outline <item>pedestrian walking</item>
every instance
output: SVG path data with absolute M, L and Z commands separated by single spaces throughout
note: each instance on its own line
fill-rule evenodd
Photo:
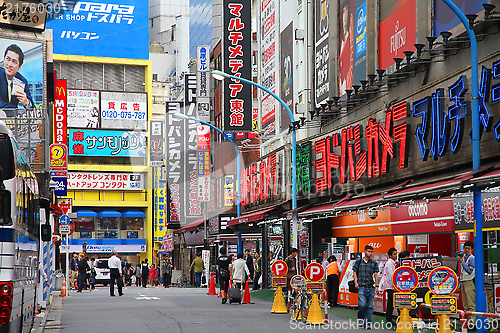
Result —
M 398 256 L 399 261 L 403 260 L 401 259 L 409 258 L 410 254 L 410 252 L 406 250 L 405 250 L 401 252 L 400 252 Z
M 257 252 L 256 251 L 255 258 L 256 258 L 255 265 L 255 273 L 253 285 L 253 290 L 258 290 L 260 287 L 259 282 L 260 276 L 261 278 L 262 266 L 262 258 L 261 258 L 259 253 Z
M 373 247 L 369 245 L 366 245 L 364 251 L 364 257 L 357 259 L 353 267 L 353 274 L 355 286 L 358 290 L 358 320 L 363 320 L 365 329 L 371 329 L 371 318 L 373 311 L 373 305 L 375 290 L 374 286 L 378 284 L 378 263 L 373 258 Z
M 328 259 L 329 264 L 326 266 L 327 282 L 327 299 L 329 307 L 333 307 L 337 306 L 337 302 L 339 287 L 339 269 L 336 257 L 332 255 Z
M 198 252 L 195 254 L 195 258 L 192 262 L 190 266 L 190 272 L 194 269 L 195 277 L 196 281 L 196 285 L 199 289 L 201 286 L 201 276 L 204 271 L 205 267 L 204 268 L 204 263 Z
M 288 267 L 288 271 L 286 275 L 287 281 L 287 286 L 286 291 L 287 289 L 287 295 L 292 292 L 290 286 L 290 281 L 293 276 L 297 274 L 296 265 L 296 257 L 298 253 L 298 251 L 296 248 L 292 248 L 289 256 L 285 259 L 285 263 L 286 263 Z M 288 297 L 286 297 L 284 302 L 288 303 Z
M 465 311 L 475 311 L 475 258 L 471 251 L 474 249 L 474 243 L 470 241 L 466 241 L 464 244 L 464 254 L 459 257 L 460 267 L 460 277 L 462 296 L 463 307 Z M 472 320 L 474 324 L 476 323 L 475 316 L 470 316 L 467 320 Z
M 386 292 L 387 303 L 386 308 L 386 320 L 387 324 L 395 325 L 395 322 L 393 321 L 394 301 L 394 294 L 395 290 L 392 281 L 392 276 L 397 266 L 397 261 L 398 254 L 396 248 L 390 248 L 388 251 L 389 258 L 385 264 L 380 281 L 379 290 L 380 293 Z
M 250 273 L 249 275 L 250 279 L 252 279 L 253 281 L 254 275 L 254 271 L 255 271 L 254 267 L 254 263 L 252 254 L 251 254 L 249 249 L 245 249 L 245 258 L 246 264 Z
M 155 263 L 150 267 L 149 274 L 149 280 L 151 285 L 153 286 L 157 286 L 158 284 L 158 274 Z
M 84 253 L 80 253 L 79 255 L 78 268 L 78 275 L 77 279 L 78 283 L 78 288 L 77 292 L 82 292 L 83 287 L 86 285 L 87 278 L 87 274 L 88 266 Z
M 78 268 L 77 270 L 78 265 L 78 261 L 79 261 L 77 253 L 75 253 L 74 252 L 73 257 L 70 261 L 70 268 L 69 266 L 70 273 L 69 280 L 70 286 L 72 290 L 76 289 L 75 287 L 78 274 Z
M 232 278 L 237 288 L 241 290 L 246 280 L 245 278 L 246 276 L 250 276 L 250 272 L 247 265 L 245 259 L 244 261 L 242 252 L 237 254 L 237 258 L 233 263 L 233 273 Z
M 115 296 L 114 291 L 114 285 L 116 281 L 119 296 L 123 295 L 122 289 L 123 285 L 122 275 L 122 266 L 116 250 L 113 250 L 111 258 L 108 261 L 108 267 L 110 270 L 110 296 L 113 297 Z
M 164 262 L 163 267 L 162 265 L 163 277 L 163 284 L 165 288 L 168 288 L 170 286 L 171 282 L 172 267 L 170 263 L 170 259 L 167 258 Z
M 229 281 L 231 277 L 232 263 L 232 259 L 226 255 L 227 253 L 226 248 L 220 248 L 220 256 L 217 260 L 217 263 L 219 271 L 219 280 L 220 288 L 222 296 L 222 304 L 225 304 L 227 301 L 227 296 L 229 285 Z
M 141 284 L 141 278 L 142 272 L 140 263 L 139 265 L 138 263 L 135 269 L 136 283 L 136 287 L 139 287 Z
M 96 264 L 95 263 L 95 258 L 91 257 L 89 261 L 88 262 L 90 272 L 88 278 L 91 291 L 95 289 L 95 274 L 96 276 L 95 268 Z
M 142 284 L 145 289 L 147 286 L 149 274 L 149 268 L 148 259 L 146 258 L 142 263 L 141 267 L 142 279 Z

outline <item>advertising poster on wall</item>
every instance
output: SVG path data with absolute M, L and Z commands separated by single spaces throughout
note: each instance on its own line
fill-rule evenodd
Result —
M 185 217 L 185 202 L 184 204 L 185 190 L 184 176 L 185 170 L 185 135 L 184 120 L 174 117 L 173 114 L 183 111 L 183 102 L 167 102 L 166 109 L 166 123 L 165 136 L 166 140 L 165 145 L 165 152 L 167 180 L 167 224 L 170 229 L 175 229 L 186 224 Z
M 103 130 L 73 129 L 69 129 L 69 156 L 95 156 L 118 157 L 146 157 L 146 132 L 119 131 Z
M 105 57 L 137 59 L 149 59 L 148 47 L 149 41 L 149 6 L 147 1 L 124 0 L 104 1 L 98 2 L 48 0 L 48 4 L 55 10 L 48 12 L 47 18 L 46 29 L 53 29 L 54 39 L 54 54 L 60 54 Z
M 367 39 L 367 8 L 366 1 L 360 0 L 355 0 L 355 7 L 356 8 L 355 15 L 355 38 L 353 72 L 353 80 L 354 84 L 359 84 L 360 80 L 366 80 L 367 75 L 366 68 L 366 61 Z
M 403 52 L 409 50 L 414 50 L 414 45 L 416 42 L 416 0 L 389 0 L 381 2 L 380 12 L 379 35 L 379 69 L 386 69 L 395 63 L 393 58 L 404 58 L 405 56 Z
M 448 7 L 444 1 L 434 1 L 434 25 L 433 23 L 434 30 L 434 36 L 438 37 L 442 31 L 449 31 L 455 36 L 464 31 L 466 31 L 457 15 Z M 461 11 L 466 14 L 478 14 L 484 10 L 481 3 L 486 3 L 486 1 L 474 1 L 452 0 L 454 4 L 458 6 Z
M 293 112 L 294 108 L 293 93 L 293 70 L 294 66 L 293 59 L 293 46 L 294 42 L 293 33 L 294 33 L 293 26 L 293 21 L 282 31 L 281 36 L 281 62 L 280 60 L 281 68 L 281 98 Z M 288 129 L 288 125 L 291 124 L 290 116 L 284 107 L 281 107 L 281 131 Z
M 147 94 L 145 93 L 104 92 L 101 92 L 101 128 L 118 129 L 126 129 L 147 131 Z
M 329 54 L 330 50 L 329 39 L 329 9 L 328 0 L 314 0 L 314 14 L 315 20 L 314 24 L 315 28 L 315 52 L 314 56 L 315 62 L 315 92 L 314 90 L 315 98 L 315 103 L 317 107 L 329 99 L 330 93 L 330 79 L 329 61 L 330 57 Z
M 339 73 L 338 78 L 339 82 L 338 87 L 340 96 L 344 95 L 348 89 L 352 89 L 354 71 L 354 58 L 355 36 L 356 32 L 354 28 L 355 26 L 355 16 L 354 1 L 350 0 L 341 0 L 339 8 Z
M 83 90 L 68 90 L 68 95 L 67 99 L 68 103 L 68 108 L 67 115 L 69 128 L 99 128 L 99 116 L 100 112 L 99 105 L 99 91 Z
M 243 0 L 223 0 L 223 70 L 232 75 L 252 80 L 251 43 L 251 3 Z M 252 130 L 252 85 L 230 80 L 224 80 L 223 123 L 223 130 L 231 132 L 247 132 Z
M 276 77 L 277 73 L 276 55 L 277 49 L 276 26 L 277 19 L 276 6 L 276 0 L 262 0 L 261 5 L 261 22 L 262 36 L 261 45 L 262 63 L 261 80 L 260 84 L 267 89 L 274 92 L 276 91 Z M 262 91 L 261 111 L 262 115 L 262 124 L 261 128 L 264 130 L 264 135 L 268 135 L 275 132 L 276 124 L 276 100 L 266 92 Z

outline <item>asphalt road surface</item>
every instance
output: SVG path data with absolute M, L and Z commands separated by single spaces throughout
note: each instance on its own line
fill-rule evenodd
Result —
M 78 333 L 99 332 L 115 333 L 136 332 L 200 333 L 213 332 L 230 333 L 239 332 L 289 332 L 298 329 L 308 329 L 303 323 L 290 322 L 290 314 L 270 314 L 273 303 L 255 298 L 251 300 L 256 304 L 221 304 L 221 298 L 206 295 L 208 289 L 150 287 L 146 288 L 132 286 L 124 289 L 124 296 L 109 297 L 109 288 L 98 287 L 92 292 L 85 291 L 81 293 L 70 292 L 70 297 L 63 299 L 63 305 L 60 330 L 64 332 Z M 331 329 L 339 329 L 343 332 L 357 332 L 364 331 L 355 328 L 346 320 L 330 316 L 332 320 Z M 395 332 L 383 330 L 379 332 Z

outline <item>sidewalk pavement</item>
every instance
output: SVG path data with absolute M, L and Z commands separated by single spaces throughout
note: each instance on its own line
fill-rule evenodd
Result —
M 50 301 L 47 306 L 45 310 L 40 312 L 40 314 L 35 317 L 35 321 L 31 333 L 41 333 L 45 332 L 52 333 L 56 333 L 60 332 L 61 324 L 61 319 L 63 307 L 63 298 L 55 295 L 51 295 Z

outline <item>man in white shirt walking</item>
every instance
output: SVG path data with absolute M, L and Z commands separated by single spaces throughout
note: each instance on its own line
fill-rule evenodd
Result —
M 246 262 L 243 258 L 243 254 L 238 252 L 237 256 L 237 260 L 234 261 L 233 266 L 233 277 L 232 277 L 235 283 L 237 288 L 241 290 L 244 285 L 246 276 L 250 276 L 250 272 L 246 264 Z M 249 279 L 250 282 L 253 279 Z
M 108 260 L 108 266 L 110 269 L 110 296 L 114 298 L 114 285 L 116 280 L 117 285 L 119 297 L 123 295 L 122 289 L 123 283 L 121 279 L 122 279 L 122 270 L 121 261 L 117 256 L 117 251 L 113 249 L 112 253 L 112 257 Z
M 387 293 L 386 319 L 386 323 L 391 325 L 391 327 L 396 324 L 393 320 L 394 303 L 393 302 L 395 292 L 392 281 L 392 276 L 396 268 L 397 264 L 396 259 L 397 261 L 398 251 L 394 248 L 390 248 L 388 251 L 388 259 L 385 264 L 383 271 L 382 277 L 380 283 L 379 290 L 382 294 L 385 290 Z

